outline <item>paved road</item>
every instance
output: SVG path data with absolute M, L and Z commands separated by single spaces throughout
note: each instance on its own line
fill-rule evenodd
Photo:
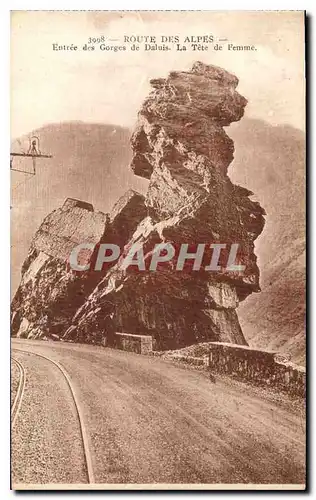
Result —
M 45 354 L 60 362 L 70 375 L 82 404 L 84 418 L 89 433 L 96 483 L 239 483 L 300 484 L 305 482 L 305 440 L 304 417 L 285 397 L 279 401 L 274 396 L 242 384 L 220 379 L 214 384 L 207 378 L 207 373 L 193 370 L 157 358 L 93 346 L 47 342 L 13 340 L 12 347 Z M 38 371 L 38 365 L 33 355 L 34 365 L 28 370 Z M 69 447 L 62 446 L 64 455 L 69 453 Z M 67 460 L 72 465 L 71 452 Z M 79 470 L 77 482 L 82 480 Z M 68 427 L 65 421 L 65 434 Z

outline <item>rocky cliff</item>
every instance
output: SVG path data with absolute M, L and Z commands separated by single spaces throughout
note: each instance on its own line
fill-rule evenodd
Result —
M 107 332 L 107 319 L 112 312 L 116 330 L 153 335 L 156 349 L 170 349 L 207 340 L 246 344 L 236 313 L 237 304 L 253 292 L 259 292 L 259 273 L 254 252 L 254 241 L 264 227 L 264 211 L 257 202 L 252 201 L 250 191 L 231 182 L 227 174 L 227 169 L 233 158 L 234 144 L 224 130 L 231 122 L 241 120 L 246 101 L 236 90 L 238 79 L 221 68 L 195 63 L 189 72 L 173 72 L 165 79 L 151 80 L 153 89 L 140 110 L 138 123 L 131 139 L 133 154 L 131 167 L 135 174 L 150 180 L 146 197 L 130 191 L 115 206 L 110 215 L 94 212 L 92 206 L 75 200 L 68 200 L 64 206 L 47 217 L 35 236 L 28 256 L 22 268 L 22 280 L 13 302 L 13 335 L 58 335 L 68 339 L 83 341 L 98 341 Z M 172 244 L 175 249 L 185 242 L 193 253 L 199 244 L 205 244 L 208 249 L 211 243 L 239 244 L 238 262 L 246 266 L 243 272 L 226 270 L 224 262 L 219 271 L 193 270 L 192 266 L 185 266 L 183 272 L 175 269 L 175 257 L 155 272 L 148 270 L 135 272 L 134 266 L 123 270 L 122 258 L 135 242 L 143 247 L 145 262 L 151 258 L 155 244 L 160 242 Z M 94 271 L 78 273 L 69 269 L 68 260 L 73 245 L 88 241 L 94 243 L 110 242 L 119 245 L 124 254 L 116 263 L 100 272 Z M 204 262 L 209 264 L 211 256 L 207 250 L 204 254 Z M 95 257 L 93 252 L 85 258 L 92 263 Z

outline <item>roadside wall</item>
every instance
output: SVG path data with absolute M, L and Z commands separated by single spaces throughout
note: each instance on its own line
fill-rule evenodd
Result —
M 289 361 L 283 356 L 275 352 L 265 351 L 254 349 L 250 347 L 226 343 L 215 342 L 211 342 L 209 356 L 209 371 L 230 375 L 243 380 L 253 382 L 259 385 L 267 385 L 272 386 L 296 396 L 305 396 L 306 390 L 306 372 L 305 368 L 294 364 Z
M 151 354 L 153 350 L 152 336 L 121 333 L 116 332 L 115 337 L 115 347 L 127 351 L 131 351 L 140 354 Z

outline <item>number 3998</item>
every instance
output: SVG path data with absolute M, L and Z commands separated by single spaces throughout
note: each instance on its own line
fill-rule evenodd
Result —
M 90 37 L 88 39 L 88 43 L 92 43 L 95 44 L 105 42 L 105 38 L 103 34 L 102 36 L 96 38 Z

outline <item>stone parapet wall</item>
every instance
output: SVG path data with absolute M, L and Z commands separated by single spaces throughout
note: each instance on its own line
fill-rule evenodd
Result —
M 118 331 L 115 335 L 115 347 L 122 350 L 134 352 L 140 354 L 151 354 L 153 350 L 152 336 L 131 334 L 123 333 L 118 333 Z
M 233 344 L 216 342 L 211 342 L 209 356 L 209 368 L 211 372 L 230 375 L 236 378 L 262 385 L 275 387 L 292 395 L 304 397 L 306 392 L 306 372 L 305 368 L 292 363 L 284 357 L 282 357 L 276 352 L 259 350 L 250 347 Z

